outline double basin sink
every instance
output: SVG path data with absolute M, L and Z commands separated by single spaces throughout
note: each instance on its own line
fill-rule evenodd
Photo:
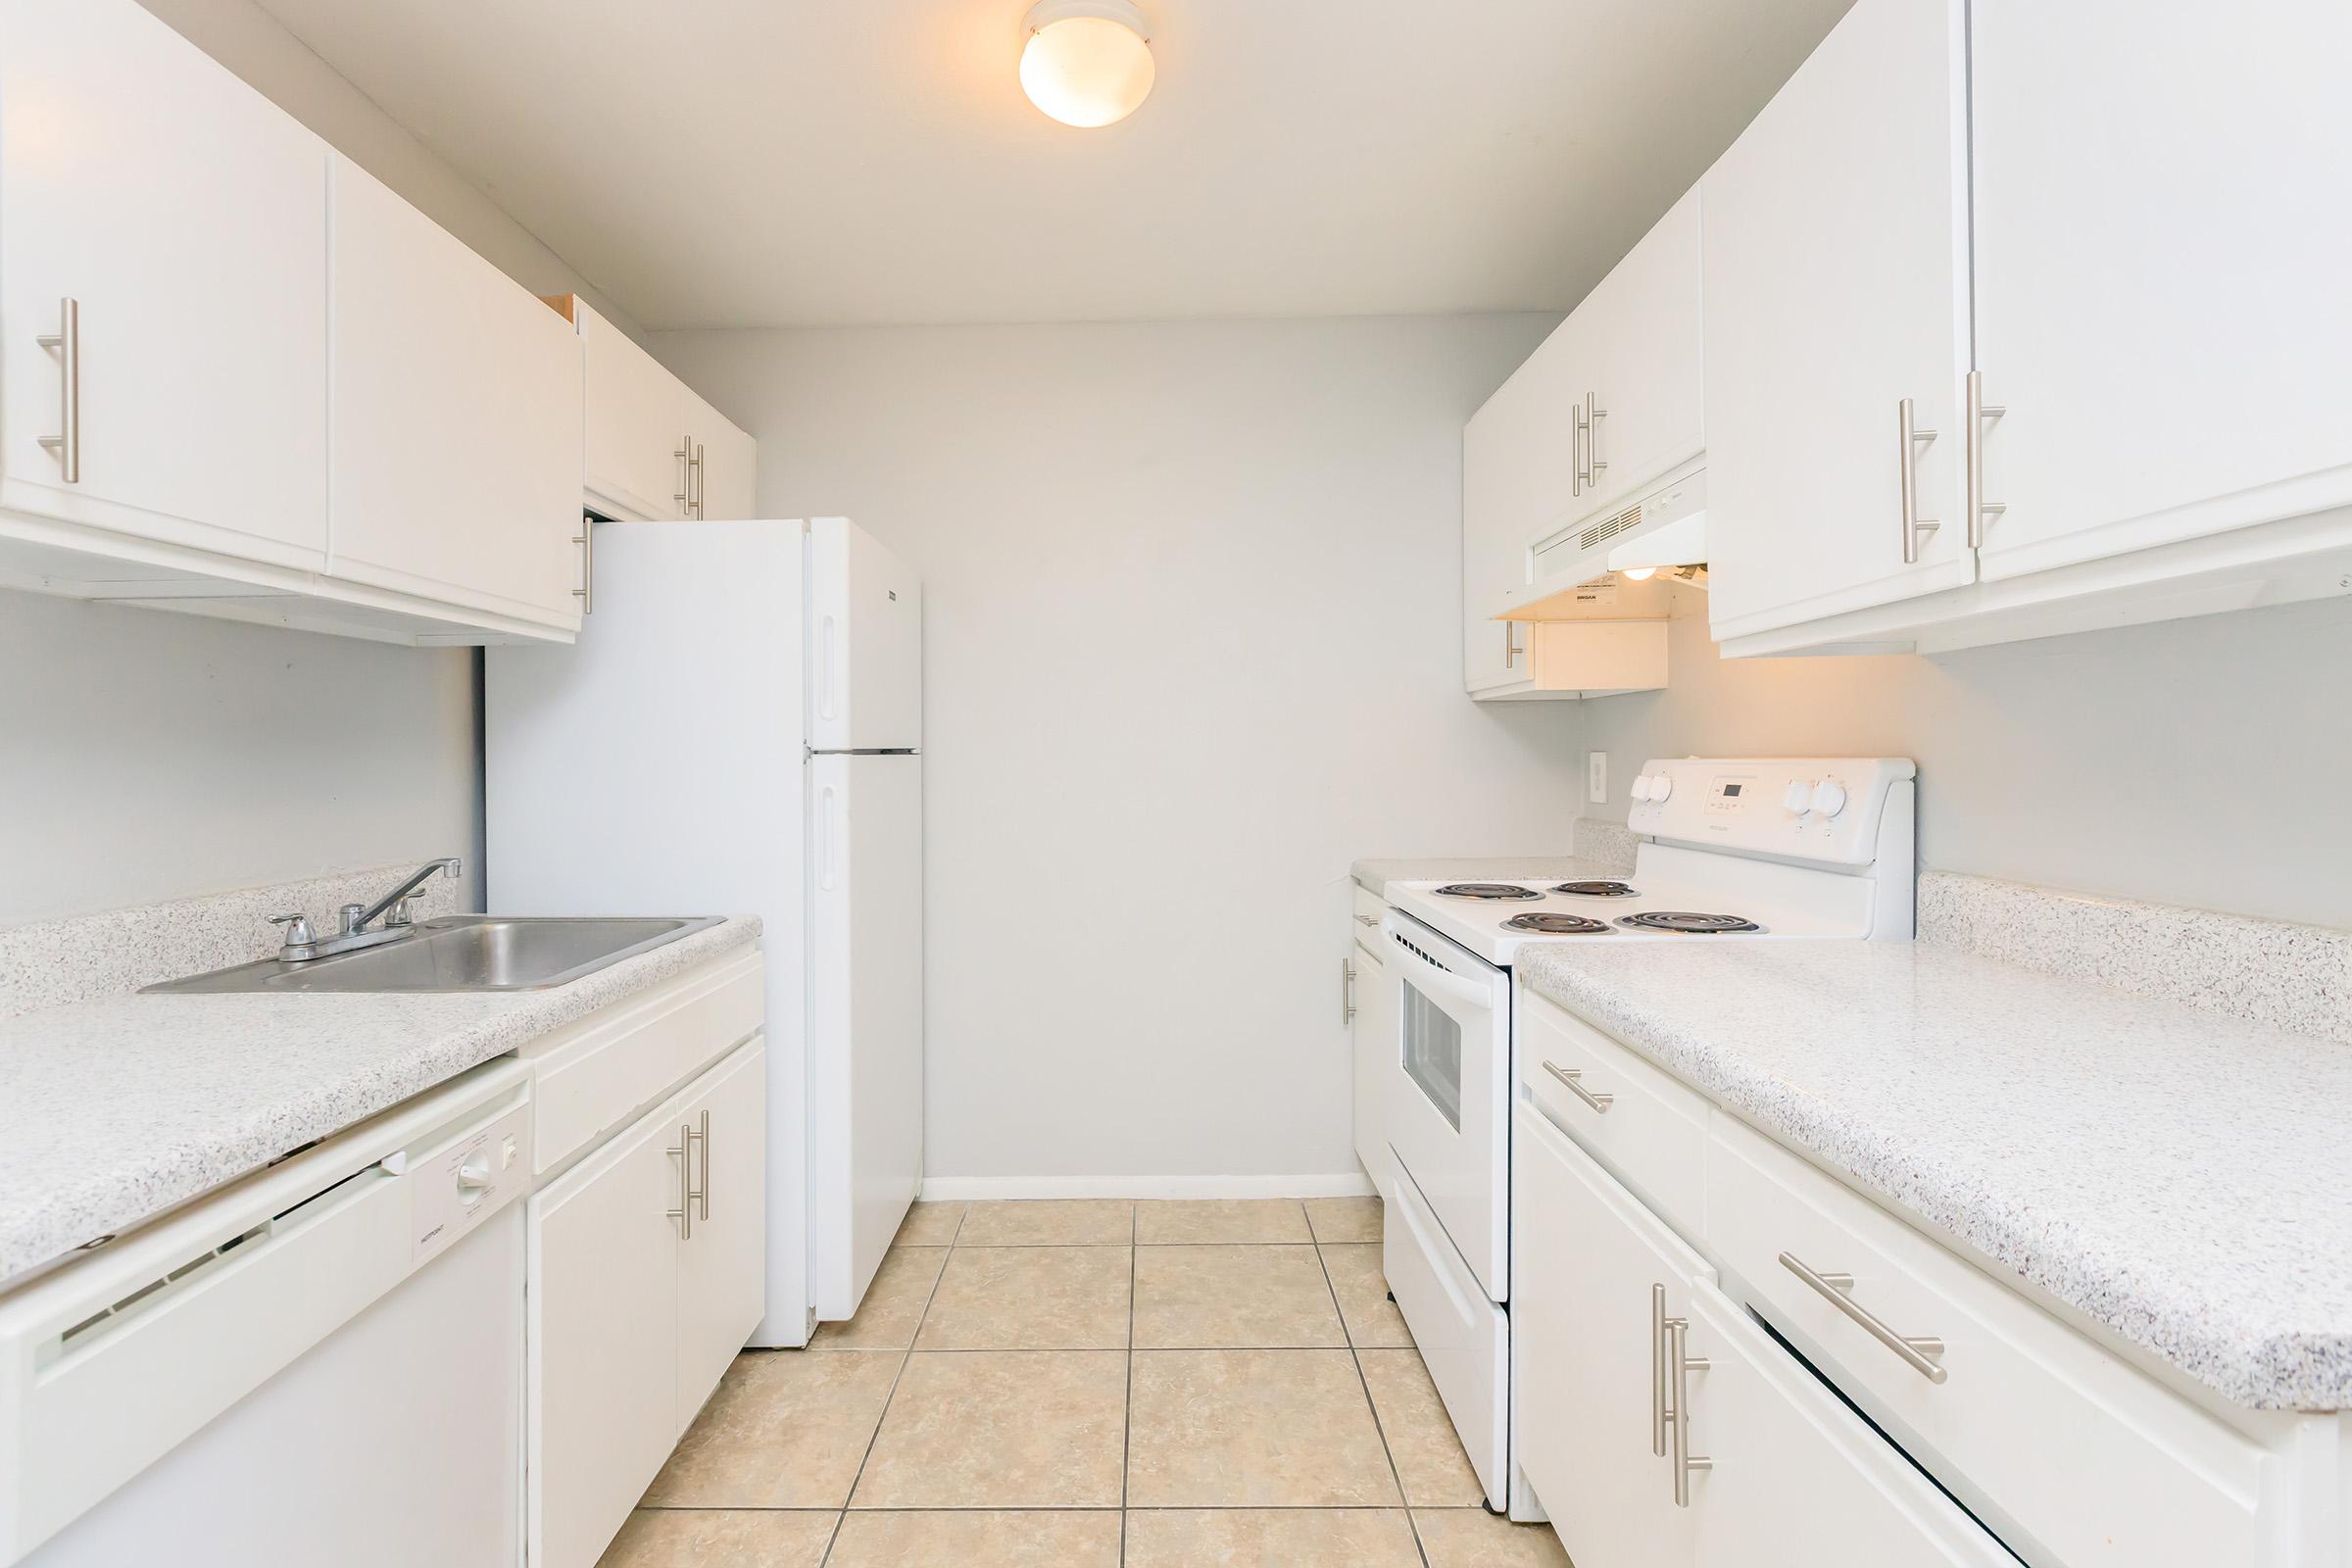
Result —
M 416 922 L 406 936 L 353 951 L 300 961 L 268 959 L 149 986 L 149 993 L 413 993 L 518 991 L 558 987 L 714 924 L 721 918 L 525 917 L 452 915 Z

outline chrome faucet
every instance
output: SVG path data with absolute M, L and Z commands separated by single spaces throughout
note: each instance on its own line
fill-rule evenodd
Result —
M 281 962 L 299 962 L 399 939 L 411 933 L 413 894 L 435 873 L 445 871 L 454 879 L 463 871 L 458 858 L 445 858 L 428 862 L 372 905 L 347 904 L 340 908 L 337 933 L 324 939 L 317 938 L 307 915 L 298 911 L 270 916 L 270 923 L 286 927 L 286 935 L 277 956 Z M 366 928 L 379 915 L 386 916 L 383 925 L 371 931 Z

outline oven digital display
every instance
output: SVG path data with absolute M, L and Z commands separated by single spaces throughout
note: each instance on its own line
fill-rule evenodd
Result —
M 1737 798 L 1742 793 L 1743 786 L 1737 783 L 1724 785 L 1723 793 L 1726 798 Z

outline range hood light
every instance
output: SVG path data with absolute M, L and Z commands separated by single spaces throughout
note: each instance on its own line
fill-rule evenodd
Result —
M 1077 128 L 1096 128 L 1123 120 L 1142 104 L 1153 85 L 1156 72 L 1142 12 L 1129 0 L 1040 0 L 1023 21 L 1027 37 L 1018 69 L 1022 88 L 1034 105 L 1054 121 Z

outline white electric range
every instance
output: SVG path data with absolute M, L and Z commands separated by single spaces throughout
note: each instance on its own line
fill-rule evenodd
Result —
M 1385 1217 L 1384 1263 L 1389 1283 L 1493 1504 L 1523 1518 L 1542 1516 L 1509 1459 L 1509 1143 L 1514 998 L 1509 966 L 1525 944 L 1911 939 L 1914 922 L 1914 763 L 1900 759 L 1685 760 L 1651 760 L 1635 782 L 1628 826 L 1642 838 L 1633 869 L 1622 876 L 1568 882 L 1391 882 L 1381 944 L 1395 1028 L 1394 1073 L 1379 1097 L 1399 1176 Z

